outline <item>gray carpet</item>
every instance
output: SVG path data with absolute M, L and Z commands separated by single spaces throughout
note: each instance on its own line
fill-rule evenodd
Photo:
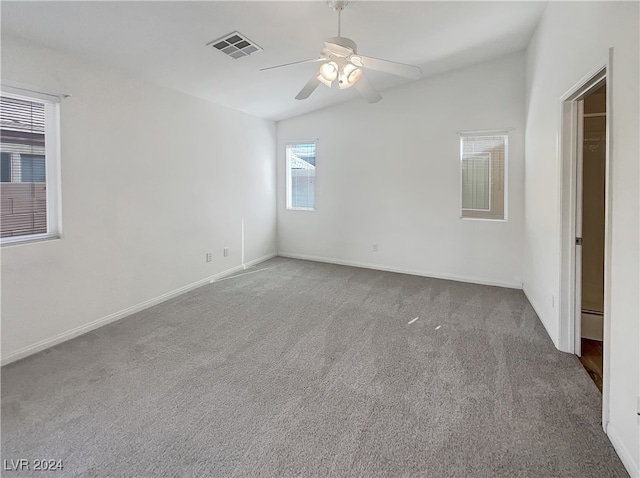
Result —
M 2 459 L 63 459 L 63 472 L 3 472 L 3 476 L 397 476 L 461 477 L 506 476 L 618 477 L 628 476 L 600 426 L 600 394 L 575 356 L 557 352 L 521 291 L 281 258 L 276 258 L 231 278 L 201 288 L 3 368 L 2 373 Z

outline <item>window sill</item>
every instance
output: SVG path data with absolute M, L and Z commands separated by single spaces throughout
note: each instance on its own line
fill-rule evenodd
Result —
M 475 217 L 467 217 L 461 216 L 460 218 L 461 220 L 470 221 L 480 221 L 499 222 L 508 222 L 508 219 L 483 218 Z
M 41 234 L 25 236 L 20 236 L 4 238 L 1 240 L 0 245 L 1 247 L 17 245 L 22 245 L 31 243 L 47 241 L 60 239 L 62 237 L 58 234 Z
M 314 208 L 286 208 L 286 210 L 291 211 L 316 211 L 316 209 Z

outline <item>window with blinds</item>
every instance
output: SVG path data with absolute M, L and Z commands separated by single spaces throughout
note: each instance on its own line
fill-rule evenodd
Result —
M 56 188 L 49 186 L 48 170 L 55 170 L 55 150 L 50 143 L 55 142 L 55 135 L 51 135 L 55 119 L 54 104 L 41 100 L 2 93 L 0 97 L 0 148 L 1 152 L 0 173 L 0 197 L 1 203 L 0 216 L 0 234 L 3 244 L 12 240 L 37 238 L 56 233 L 53 215 L 50 209 L 55 200 L 52 196 Z
M 294 143 L 286 145 L 286 183 L 287 209 L 306 210 L 315 210 L 315 189 L 316 167 L 316 142 L 306 142 L 304 143 Z
M 487 134 L 461 134 L 460 145 L 461 197 L 461 217 L 470 218 L 502 220 L 506 219 L 506 188 L 505 175 L 507 156 L 507 135 L 495 133 Z

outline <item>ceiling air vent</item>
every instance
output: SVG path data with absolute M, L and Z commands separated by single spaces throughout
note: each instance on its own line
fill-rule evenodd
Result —
M 237 59 L 250 55 L 257 52 L 262 51 L 262 48 L 248 39 L 243 35 L 236 31 L 226 35 L 218 39 L 206 44 L 212 46 L 231 57 Z

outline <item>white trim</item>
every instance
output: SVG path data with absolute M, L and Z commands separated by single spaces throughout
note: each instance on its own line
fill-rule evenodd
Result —
M 49 234 L 60 235 L 61 214 L 61 187 L 60 173 L 61 169 L 60 144 L 60 108 L 58 103 L 45 104 L 45 157 L 46 179 L 46 205 L 47 231 Z
M 491 222 L 508 222 L 508 220 L 506 219 L 484 218 L 470 217 L 464 216 L 460 216 L 461 221 L 462 220 L 476 221 Z
M 613 169 L 611 163 L 613 156 L 613 118 L 614 111 L 612 98 L 613 86 L 613 46 L 608 51 L 608 55 L 606 63 L 606 75 L 605 79 L 606 89 L 606 142 L 607 148 L 606 152 L 605 179 L 605 233 L 604 256 L 604 296 L 603 319 L 603 386 L 602 419 L 603 427 L 606 431 L 609 423 L 610 409 L 611 379 L 610 371 L 611 341 L 611 304 L 612 288 L 611 284 L 612 270 L 612 194 L 613 188 L 612 173 Z M 636 465 L 636 476 L 640 476 Z
M 575 101 L 575 116 L 573 119 L 577 118 L 576 131 L 574 148 L 575 154 L 571 154 L 571 160 L 575 160 L 575 171 L 574 188 L 575 196 L 573 208 L 575 212 L 574 217 L 574 236 L 582 238 L 582 221 L 584 194 L 583 190 L 584 174 L 583 159 L 584 149 L 584 99 L 579 99 Z M 573 245 L 574 258 L 573 259 L 574 268 L 573 277 L 574 282 L 573 293 L 573 306 L 572 313 L 574 317 L 573 325 L 574 343 L 574 354 L 581 358 L 582 326 L 581 312 L 582 308 L 582 245 L 577 243 Z
M 249 261 L 244 264 L 246 266 L 245 268 L 253 267 L 253 266 L 278 256 L 277 252 L 273 252 L 265 255 L 253 260 Z
M 42 233 L 44 234 L 38 234 L 18 236 L 13 236 L 2 238 L 0 245 L 2 247 L 21 245 L 40 242 L 52 240 L 56 240 L 62 237 L 58 234 Z
M 299 207 L 287 207 L 286 210 L 289 211 L 316 211 L 316 209 L 315 208 Z
M 515 130 L 517 128 L 507 128 L 509 129 L 486 130 L 469 131 L 465 131 L 457 132 L 458 135 L 475 136 L 481 136 L 486 135 L 484 136 L 501 135 L 508 135 L 510 132 Z
M 576 143 L 567 139 L 577 137 L 577 107 L 575 103 L 560 99 L 560 132 L 557 137 L 556 149 L 558 177 L 556 186 L 558 191 L 559 204 L 558 218 L 559 236 L 559 287 L 557 304 L 558 324 L 558 347 L 562 352 L 574 353 L 575 341 L 575 330 L 574 323 L 570 318 L 575 312 L 574 290 L 575 286 L 575 270 L 574 266 L 575 256 L 575 247 L 567 244 L 575 237 L 575 207 L 571 205 L 572 192 L 575 188 L 575 165 L 570 159 L 568 163 L 563 159 L 567 157 L 573 158 L 576 153 Z M 568 318 L 563 321 L 563 316 Z M 565 189 L 567 196 L 565 200 Z
M 0 90 L 2 94 L 11 95 L 15 95 L 19 97 L 34 98 L 45 101 L 58 103 L 63 99 L 70 97 L 72 95 L 66 94 L 56 94 L 43 92 L 39 87 L 14 82 L 7 80 L 3 80 L 3 82 L 0 86 Z
M 610 441 L 631 478 L 636 478 L 640 477 L 640 464 L 634 462 L 632 453 L 627 449 L 612 425 L 610 423 L 606 430 L 606 433 Z
M 244 266 L 241 264 L 229 269 L 197 281 L 153 298 L 85 324 L 30 345 L 17 350 L 1 358 L 1 365 L 3 366 L 21 359 L 106 325 L 129 316 L 175 297 L 200 287 L 247 268 L 275 257 L 277 253 L 271 253 L 248 262 Z
M 399 267 L 389 266 L 378 264 L 324 257 L 301 254 L 282 252 L 278 252 L 278 256 L 288 258 L 304 260 L 356 267 L 411 275 L 469 283 L 509 288 L 514 289 L 522 289 L 522 284 L 514 282 L 505 282 L 488 280 L 476 277 L 456 275 L 454 274 L 440 274 Z
M 603 314 L 596 314 L 582 311 L 581 316 L 581 337 L 592 340 L 603 342 Z

